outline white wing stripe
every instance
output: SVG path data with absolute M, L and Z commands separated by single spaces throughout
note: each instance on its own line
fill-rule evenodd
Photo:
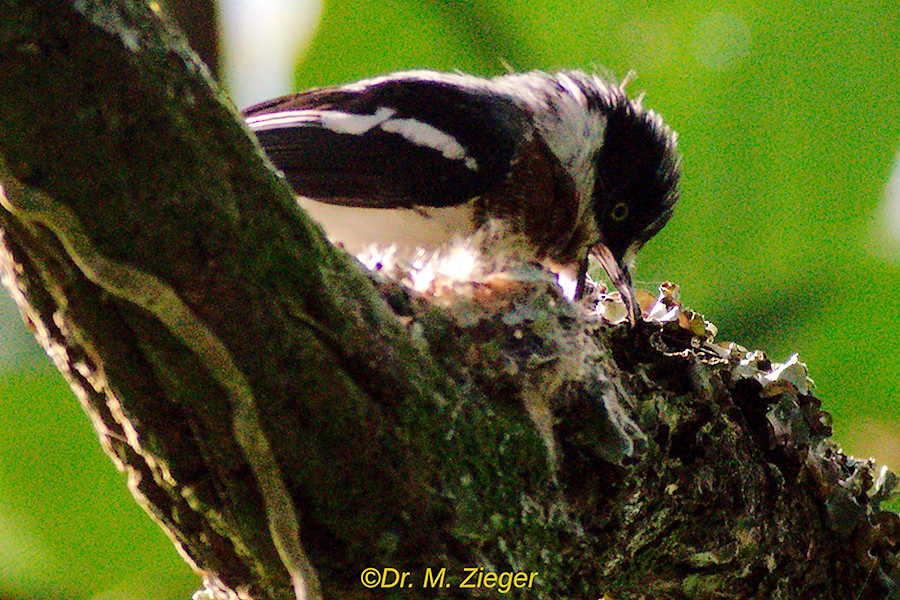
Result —
M 478 171 L 478 163 L 455 138 L 431 125 L 414 119 L 396 119 L 390 118 L 397 112 L 392 108 L 382 107 L 377 109 L 374 115 L 364 115 L 328 110 L 308 110 L 286 111 L 265 114 L 247 119 L 247 123 L 252 130 L 259 131 L 316 125 L 334 133 L 359 136 L 366 133 L 377 127 L 388 133 L 399 135 L 414 145 L 438 151 L 447 159 L 464 161 L 465 166 L 472 171 Z
M 430 148 L 440 152 L 446 158 L 452 160 L 463 160 L 467 168 L 476 172 L 478 165 L 474 158 L 467 155 L 466 150 L 456 139 L 444 132 L 426 123 L 412 119 L 390 119 L 380 124 L 380 128 L 386 132 L 397 134 L 418 146 Z

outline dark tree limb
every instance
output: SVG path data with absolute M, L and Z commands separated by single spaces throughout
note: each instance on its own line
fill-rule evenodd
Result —
M 165 0 L 162 4 L 164 9 L 168 12 L 184 33 L 189 41 L 191 47 L 212 72 L 213 76 L 219 79 L 221 69 L 218 12 L 218 3 L 214 0 Z
M 696 320 L 613 328 L 563 298 L 542 278 L 449 285 L 439 294 L 416 295 L 385 279 L 371 277 L 311 225 L 240 126 L 238 116 L 176 33 L 143 3 L 83 1 L 4 3 L 0 26 L 0 226 L 6 282 L 41 341 L 76 391 L 109 455 L 127 472 L 134 495 L 206 578 L 209 596 L 281 600 L 295 598 L 473 597 L 497 595 L 499 582 L 474 590 L 460 586 L 466 567 L 523 575 L 513 593 L 540 598 L 743 598 L 886 597 L 897 585 L 897 517 L 878 508 L 894 482 L 891 475 L 840 454 L 800 366 L 781 369 L 736 347 L 717 347 Z M 413 589 L 367 589 L 359 578 L 366 568 L 408 570 Z M 444 568 L 448 586 L 422 590 L 426 575 Z

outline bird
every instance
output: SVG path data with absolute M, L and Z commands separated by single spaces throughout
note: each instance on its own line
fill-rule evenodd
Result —
M 372 242 L 415 248 L 434 248 L 458 236 L 469 236 L 493 221 L 521 242 L 523 255 L 557 272 L 574 272 L 577 299 L 584 294 L 589 255 L 597 258 L 625 304 L 631 325 L 641 314 L 633 290 L 632 273 L 635 254 L 670 220 L 679 197 L 680 161 L 676 135 L 656 112 L 643 106 L 643 97 L 629 98 L 623 85 L 600 76 L 577 71 L 511 73 L 487 79 L 467 74 L 421 70 L 394 73 L 342 85 L 317 88 L 268 100 L 243 110 L 244 120 L 275 167 L 282 173 L 303 205 L 333 239 L 352 251 Z

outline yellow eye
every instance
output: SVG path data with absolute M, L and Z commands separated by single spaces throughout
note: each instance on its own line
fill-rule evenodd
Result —
M 624 202 L 620 202 L 613 207 L 610 213 L 610 216 L 613 221 L 620 222 L 624 221 L 628 217 L 629 211 L 628 206 Z

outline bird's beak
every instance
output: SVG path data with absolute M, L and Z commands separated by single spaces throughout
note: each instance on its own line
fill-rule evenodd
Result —
M 593 250 L 593 254 L 600 262 L 611 281 L 619 292 L 626 307 L 630 324 L 634 327 L 637 317 L 641 313 L 635 297 L 630 273 L 627 265 L 619 262 L 607 246 L 600 243 Z

